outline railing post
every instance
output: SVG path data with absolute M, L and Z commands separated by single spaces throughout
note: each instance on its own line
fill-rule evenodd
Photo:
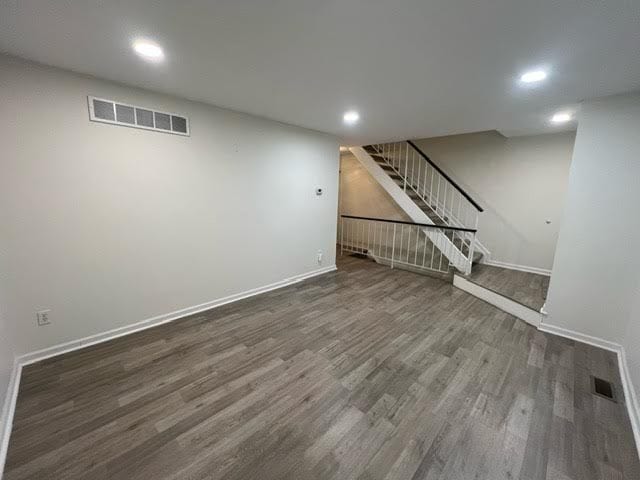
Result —
M 344 218 L 341 218 L 341 248 L 340 255 L 343 256 L 344 242 Z
M 406 194 L 407 181 L 408 173 L 408 149 L 407 147 L 405 154 L 405 166 L 404 185 L 404 190 Z
M 421 164 L 422 162 L 419 161 L 418 164 L 417 187 L 417 191 L 418 195 L 422 198 L 422 197 L 420 194 L 420 182 Z M 412 150 L 412 157 L 415 158 L 415 151 Z
M 394 263 L 395 249 L 396 229 L 396 224 L 394 223 L 393 233 L 392 246 L 391 264 L 391 268 L 394 268 Z
M 467 270 L 466 274 L 468 275 L 471 273 L 473 261 L 474 249 L 475 245 L 476 233 L 472 233 L 472 236 L 471 241 L 469 247 L 469 258 Z

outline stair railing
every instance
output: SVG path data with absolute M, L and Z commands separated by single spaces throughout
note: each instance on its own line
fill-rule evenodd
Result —
M 477 229 L 479 214 L 484 211 L 481 206 L 411 141 L 382 144 L 375 144 L 370 146 L 379 157 L 383 159 L 402 180 L 402 185 L 405 192 L 409 190 L 421 199 L 441 220 L 442 224 L 465 228 Z
M 384 161 L 400 179 L 403 190 L 410 195 L 420 199 L 436 217 L 434 221 L 438 224 L 477 230 L 478 226 L 479 214 L 484 211 L 481 206 L 422 151 L 411 141 L 376 144 L 367 147 L 373 150 L 373 154 Z M 455 232 L 448 232 L 447 236 L 451 239 L 462 240 L 462 245 L 465 250 L 478 249 L 485 255 L 489 253 L 474 237 L 474 245 L 467 244 L 468 239 Z
M 392 268 L 401 267 L 440 273 L 451 273 L 452 265 L 449 260 L 452 252 L 446 252 L 446 248 L 453 249 L 456 248 L 463 252 L 466 259 L 463 272 L 469 274 L 473 258 L 476 230 L 459 227 L 442 226 L 395 220 L 347 215 L 341 215 L 338 234 L 341 254 L 347 252 L 366 255 L 380 263 L 388 265 Z M 431 241 L 440 234 L 446 235 L 452 240 L 444 250 Z

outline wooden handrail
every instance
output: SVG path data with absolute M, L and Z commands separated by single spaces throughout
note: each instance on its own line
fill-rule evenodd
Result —
M 363 220 L 375 221 L 400 224 L 413 225 L 423 227 L 440 229 L 444 229 L 454 231 L 461 231 L 475 233 L 477 232 L 477 229 L 472 229 L 459 227 L 455 227 L 444 225 L 432 224 L 428 224 L 405 221 L 379 218 L 367 217 L 348 215 L 341 215 L 342 218 L 358 219 Z
M 423 159 L 428 163 L 441 175 L 463 196 L 474 206 L 478 212 L 484 212 L 483 208 L 476 202 L 472 199 L 470 195 L 465 191 L 452 179 L 438 166 L 411 140 L 407 140 L 407 143 L 418 152 Z

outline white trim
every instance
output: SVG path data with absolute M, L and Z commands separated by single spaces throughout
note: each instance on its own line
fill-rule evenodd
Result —
M 454 274 L 453 285 L 474 296 L 518 318 L 535 327 L 539 326 L 541 322 L 541 313 L 531 308 L 525 306 L 520 303 L 510 299 L 493 291 L 468 280 L 460 275 Z
M 620 378 L 623 388 L 626 406 L 634 437 L 637 451 L 640 458 L 640 407 L 637 396 L 630 374 L 624 347 L 620 344 L 550 324 L 542 323 L 539 328 L 540 331 L 560 336 L 607 350 L 617 354 Z
M 628 414 L 632 428 L 639 457 L 640 455 L 640 407 L 634 386 L 633 385 L 626 358 L 625 348 L 621 346 L 618 352 L 618 360 L 621 380 L 623 387 Z
M 410 217 L 413 222 L 434 225 L 434 223 L 427 215 L 411 198 L 382 168 L 364 148 L 360 147 L 350 147 L 349 150 L 371 175 L 383 189 L 387 192 L 403 211 Z M 470 266 L 470 262 L 453 242 L 443 232 L 433 229 L 425 228 L 424 232 L 440 251 L 450 262 L 453 266 L 459 270 L 467 273 Z
M 0 479 L 2 478 L 7 454 L 10 436 L 12 428 L 21 375 L 22 367 L 17 358 L 14 358 L 14 362 L 12 371 L 6 394 L 3 405 L 2 414 L 0 425 L 1 429 L 0 434 Z
M 616 343 L 612 342 L 596 337 L 591 336 L 557 326 L 546 323 L 541 323 L 538 330 L 548 333 L 564 337 L 610 351 L 618 353 L 622 347 L 622 346 Z
M 16 357 L 2 411 L 0 438 L 0 480 L 3 473 L 23 366 L 57 355 L 106 341 L 172 321 L 236 301 L 290 285 L 310 278 L 337 270 L 336 265 L 327 267 L 285 279 L 266 286 L 260 287 L 203 304 L 148 319 L 131 325 L 31 353 Z M 619 344 L 546 323 L 538 323 L 537 328 L 541 331 L 595 346 L 617 353 L 621 380 L 623 387 L 625 399 L 637 449 L 640 457 L 640 408 L 627 363 L 624 348 Z M 454 275 L 454 285 L 473 294 L 461 286 L 469 284 L 478 286 L 458 275 Z M 493 293 L 499 297 L 505 298 L 486 289 L 479 288 Z M 513 301 L 522 308 L 527 308 Z
M 484 258 L 481 262 L 483 264 L 514 270 L 532 273 L 548 276 L 551 276 L 551 270 L 542 268 L 523 265 L 513 264 Z
M 492 254 L 484 244 L 482 244 L 478 238 L 478 233 L 476 236 L 475 245 L 475 249 L 479 251 L 483 254 L 483 259 L 487 260 L 485 261 L 490 261 Z
M 222 298 L 206 303 L 150 318 L 134 324 L 114 329 L 108 331 L 22 355 L 15 358 L 14 365 L 2 413 L 2 431 L 0 431 L 0 480 L 4 470 L 4 466 L 15 410 L 22 367 L 55 356 L 107 341 L 166 323 L 243 299 L 264 293 L 300 282 L 307 279 L 337 270 L 336 264 L 288 278 L 274 283 Z
M 198 305 L 153 317 L 136 323 L 54 346 L 26 354 L 19 357 L 21 365 L 28 365 L 58 355 L 100 343 L 176 320 L 188 316 L 246 298 L 297 283 L 306 279 L 336 270 L 337 266 L 333 265 L 285 279 L 265 286 L 252 289 Z
M 541 308 L 540 311 L 540 312 L 543 316 L 543 322 L 541 323 L 544 323 L 544 319 L 548 317 L 548 313 L 546 310 L 546 301 Z

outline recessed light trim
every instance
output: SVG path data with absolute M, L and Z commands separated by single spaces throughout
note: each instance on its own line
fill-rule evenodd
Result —
M 573 119 L 573 115 L 571 113 L 567 112 L 558 112 L 551 117 L 551 122 L 555 124 L 560 124 L 568 122 L 572 120 Z
M 353 125 L 355 124 L 359 121 L 360 117 L 359 112 L 351 110 L 353 111 L 348 111 L 344 113 L 343 118 L 344 123 L 348 125 Z
M 132 46 L 133 49 L 138 55 L 146 60 L 157 62 L 164 60 L 164 53 L 162 48 L 156 43 L 150 40 L 146 39 L 137 39 L 133 41 Z
M 529 84 L 530 83 L 535 83 L 540 82 L 546 79 L 548 75 L 546 71 L 542 70 L 534 70 L 523 73 L 520 78 L 521 82 Z

